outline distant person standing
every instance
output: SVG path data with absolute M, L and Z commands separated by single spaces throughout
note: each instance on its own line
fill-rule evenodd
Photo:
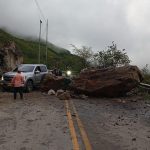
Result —
M 62 71 L 60 69 L 54 68 L 56 69 L 53 69 L 52 73 L 56 76 L 62 76 Z
M 20 99 L 23 99 L 23 92 L 24 80 L 24 76 L 20 73 L 22 72 L 18 70 L 17 73 L 13 78 L 11 82 L 14 88 L 14 92 L 13 90 L 14 94 L 14 99 L 16 99 L 18 91 L 20 95 Z

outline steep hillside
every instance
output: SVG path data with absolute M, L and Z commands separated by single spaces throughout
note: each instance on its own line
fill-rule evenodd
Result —
M 70 53 L 69 51 L 63 48 L 58 47 L 51 43 L 48 43 L 48 60 L 47 65 L 49 69 L 51 69 L 56 66 L 64 70 L 69 67 L 70 68 L 75 71 L 80 71 L 82 68 L 82 59 L 79 57 Z M 2 47 L 4 43 L 10 41 L 14 41 L 18 49 L 19 49 L 22 51 L 24 59 L 24 63 L 38 63 L 38 57 L 39 47 L 39 43 L 35 40 L 36 41 L 31 41 L 23 39 L 16 37 L 11 34 L 8 33 L 1 29 L 0 30 L 0 47 Z M 46 47 L 44 42 L 42 43 L 41 44 L 41 62 L 39 63 L 46 63 L 45 48 Z

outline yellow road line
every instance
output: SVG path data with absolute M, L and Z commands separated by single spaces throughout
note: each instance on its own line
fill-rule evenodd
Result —
M 79 150 L 79 146 L 76 134 L 73 122 L 69 108 L 69 104 L 67 100 L 65 100 L 67 115 L 67 116 L 69 127 L 72 140 L 73 146 L 73 150 Z
M 83 125 L 82 121 L 80 119 L 75 107 L 72 100 L 70 100 L 72 105 L 73 110 L 75 114 L 78 126 L 83 140 L 86 150 L 92 150 L 92 147 L 89 140 L 86 132 Z

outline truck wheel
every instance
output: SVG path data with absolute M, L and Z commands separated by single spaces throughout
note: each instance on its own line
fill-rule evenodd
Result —
M 29 92 L 33 91 L 33 83 L 30 79 L 29 81 L 27 81 L 26 87 L 26 91 Z
M 1 91 L 4 92 L 8 91 L 5 89 L 7 88 L 2 87 L 1 86 Z
M 41 78 L 40 84 L 43 83 L 44 77 L 45 79 L 46 74 L 44 74 Z

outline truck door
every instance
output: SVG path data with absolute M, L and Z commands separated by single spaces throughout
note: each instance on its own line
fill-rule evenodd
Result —
M 39 84 L 41 80 L 41 71 L 40 66 L 37 66 L 35 69 L 34 73 L 35 75 L 35 84 Z
M 41 71 L 41 81 L 44 77 L 48 72 L 47 67 L 45 65 L 41 65 L 40 67 Z

